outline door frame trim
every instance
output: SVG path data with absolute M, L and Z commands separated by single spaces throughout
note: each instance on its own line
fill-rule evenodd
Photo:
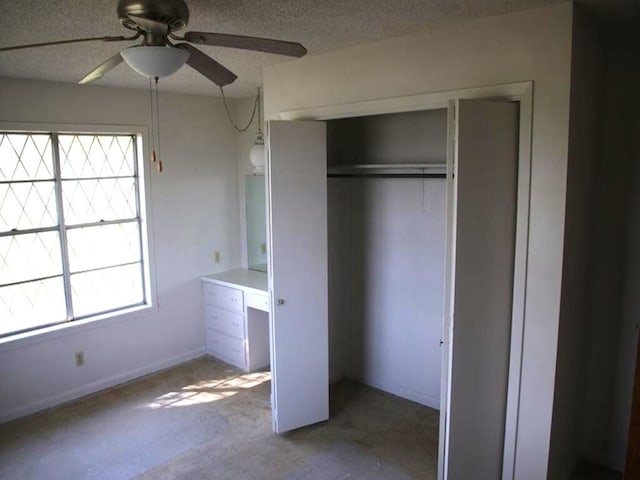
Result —
M 451 102 L 462 99 L 495 99 L 515 101 L 520 103 L 516 232 L 515 247 L 513 299 L 508 383 L 502 480 L 510 480 L 516 478 L 516 461 L 524 335 L 526 318 L 525 305 L 527 286 L 529 242 L 533 106 L 533 81 L 522 82 L 369 100 L 359 102 L 281 111 L 278 117 L 282 120 L 325 120 L 435 109 L 451 109 Z M 449 395 L 451 379 L 450 361 L 451 357 L 449 330 L 451 326 L 450 320 L 443 318 L 442 378 L 446 380 L 446 384 L 441 385 L 441 399 L 438 471 L 438 480 L 445 480 L 447 476 L 447 417 L 449 410 Z M 447 163 L 452 162 L 454 152 L 447 150 Z M 449 128 L 448 146 L 455 132 Z

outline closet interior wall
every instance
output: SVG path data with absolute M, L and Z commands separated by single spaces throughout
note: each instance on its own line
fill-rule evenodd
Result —
M 330 374 L 332 382 L 346 377 L 437 409 L 440 402 L 441 346 L 444 293 L 446 192 L 444 178 L 412 178 L 376 175 L 374 170 L 368 170 L 367 176 L 329 177 L 328 183 L 329 311 Z M 447 112 L 443 109 L 333 120 L 327 122 L 327 143 L 328 169 L 353 165 L 444 164 L 446 157 L 447 131 Z

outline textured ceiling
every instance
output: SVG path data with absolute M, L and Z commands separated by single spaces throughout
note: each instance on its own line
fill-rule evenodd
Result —
M 307 46 L 309 56 L 330 50 L 406 34 L 431 27 L 541 6 L 559 0 L 281 0 L 261 1 L 239 0 L 187 0 L 192 15 L 187 30 L 210 31 L 267 37 L 297 41 Z M 120 24 L 116 14 L 117 0 L 0 0 L 0 46 L 6 46 L 84 37 L 129 34 Z M 0 76 L 70 82 L 76 82 L 95 66 L 128 45 L 124 43 L 97 43 L 89 43 L 38 48 L 0 53 Z M 203 46 L 199 48 L 236 73 L 239 79 L 224 90 L 232 97 L 251 96 L 261 83 L 262 66 L 291 60 L 285 57 L 246 51 Z M 189 93 L 220 95 L 217 87 L 188 67 L 184 67 L 175 74 L 161 81 L 161 89 Z M 131 71 L 124 63 L 95 83 L 99 85 L 146 88 L 148 80 Z

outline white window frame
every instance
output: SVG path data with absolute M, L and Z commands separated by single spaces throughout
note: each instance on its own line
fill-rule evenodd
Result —
M 16 133 L 37 134 L 57 134 L 132 135 L 136 136 L 139 214 L 140 218 L 140 238 L 144 295 L 145 303 L 116 310 L 45 325 L 28 330 L 0 337 L 0 346 L 8 344 L 18 346 L 68 334 L 71 328 L 74 333 L 78 330 L 98 328 L 107 324 L 123 322 L 157 313 L 157 290 L 154 249 L 152 243 L 153 222 L 150 204 L 151 196 L 150 167 L 146 160 L 149 156 L 148 130 L 145 126 L 137 125 L 70 124 L 51 123 L 8 122 L 0 121 L 0 131 Z

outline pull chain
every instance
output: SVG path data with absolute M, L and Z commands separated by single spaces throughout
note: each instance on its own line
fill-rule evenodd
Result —
M 153 103 L 153 91 L 152 80 L 149 76 L 149 100 L 150 110 L 151 132 L 150 138 L 151 142 L 151 159 L 152 163 L 156 163 L 157 159 L 156 157 L 155 144 L 155 120 Z
M 152 78 L 150 76 L 149 81 L 150 118 L 151 122 L 151 160 L 156 166 L 158 172 L 162 173 L 163 169 L 162 162 L 160 158 L 160 123 L 159 110 L 158 87 L 158 77 L 154 77 L 155 83 L 155 92 Z M 155 112 L 154 109 L 154 102 L 155 104 Z M 156 145 L 157 147 L 157 153 L 156 150 Z
M 160 131 L 160 121 L 159 110 L 158 87 L 158 77 L 155 77 L 155 92 L 156 114 L 156 122 L 157 142 L 158 152 L 157 167 L 157 171 L 162 174 L 163 168 L 161 156 Z

